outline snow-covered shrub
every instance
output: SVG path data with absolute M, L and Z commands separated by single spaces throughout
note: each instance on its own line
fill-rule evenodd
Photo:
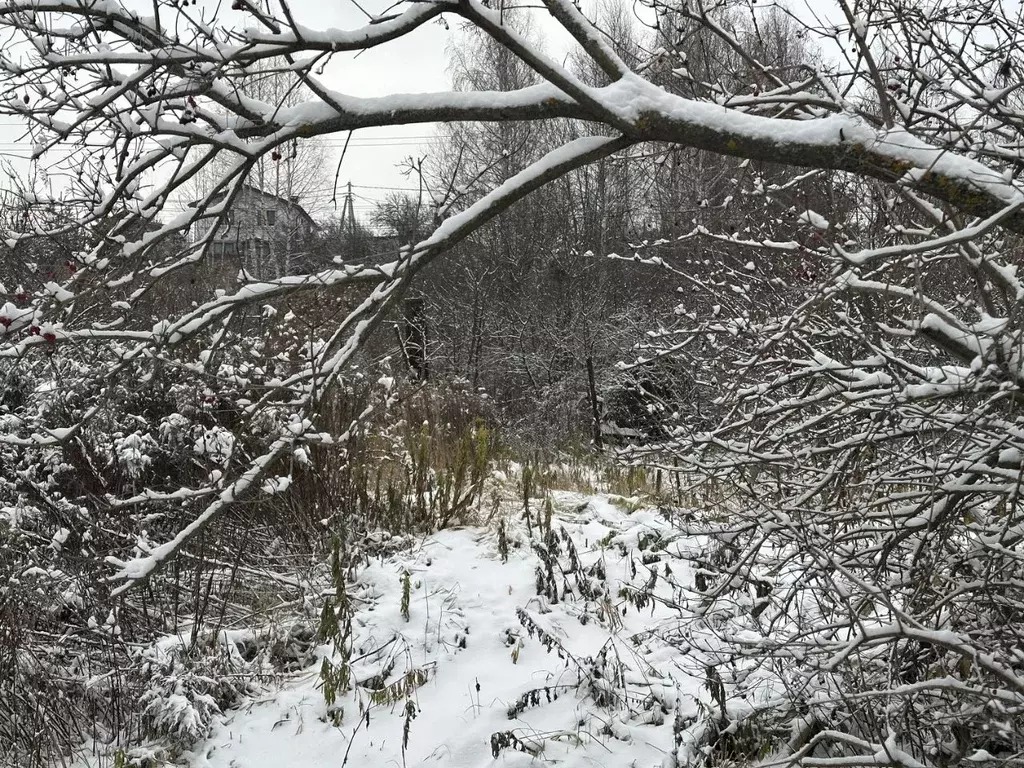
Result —
M 116 461 L 126 476 L 133 481 L 137 481 L 142 477 L 143 471 L 152 464 L 151 454 L 157 446 L 155 438 L 151 435 L 137 430 L 130 434 L 114 434 L 113 439 L 113 451 Z
M 138 711 L 142 720 L 143 738 L 164 740 L 171 748 L 184 749 L 208 735 L 215 717 L 238 703 L 242 696 L 252 692 L 252 683 L 245 673 L 253 674 L 249 664 L 240 655 L 234 643 L 226 641 L 215 644 L 215 648 L 188 648 L 182 639 L 174 637 L 156 643 L 143 651 L 140 668 L 140 682 L 143 689 L 138 701 Z
M 0 361 L 0 375 L 12 382 L 0 402 L 0 421 L 8 441 L 0 444 L 0 528 L 4 530 L 3 586 L 5 681 L 0 684 L 0 717 L 20 725 L 0 732 L 0 753 L 18 754 L 19 764 L 31 768 L 70 753 L 86 741 L 115 748 L 157 737 L 180 747 L 201 736 L 213 718 L 246 690 L 245 680 L 272 670 L 294 669 L 308 663 L 308 629 L 253 645 L 232 678 L 221 675 L 224 654 L 200 652 L 198 639 L 213 629 L 245 622 L 274 623 L 277 606 L 298 604 L 313 617 L 319 606 L 304 598 L 306 589 L 327 576 L 328 536 L 336 537 L 355 552 L 360 541 L 381 551 L 396 547 L 404 535 L 470 519 L 477 507 L 495 432 L 477 421 L 487 413 L 484 402 L 463 391 L 438 387 L 405 388 L 388 369 L 351 369 L 324 398 L 322 429 L 340 440 L 328 445 L 303 438 L 308 425 L 276 398 L 265 398 L 268 380 L 282 380 L 303 366 L 286 351 L 303 342 L 294 326 L 235 336 L 231 346 L 196 349 L 195 365 L 172 365 L 157 357 L 133 357 L 131 344 L 114 339 L 87 356 L 68 345 L 36 350 L 13 363 Z M 183 547 L 181 557 L 153 577 L 137 601 L 111 598 L 111 565 L 142 557 L 177 533 L 223 491 L 222 480 L 240 475 L 266 443 L 285 433 L 291 442 L 249 494 Z M 160 644 L 187 625 L 195 630 L 188 652 Z M 160 648 L 142 657 L 132 656 L 137 647 Z M 53 637 L 61 637 L 59 654 L 51 653 Z M 403 420 L 393 418 L 401 401 Z
M 234 436 L 230 431 L 218 426 L 206 430 L 194 443 L 193 450 L 197 455 L 205 457 L 214 465 L 225 465 L 230 459 L 234 448 L 235 440 Z
M 47 357 L 0 363 L 0 381 L 12 382 L 0 401 L 3 432 L 17 440 L 0 443 L 0 755 L 25 768 L 48 765 L 89 742 L 99 745 L 129 744 L 158 733 L 181 744 L 202 731 L 211 717 L 246 690 L 246 679 L 277 665 L 295 665 L 301 655 L 282 639 L 278 653 L 260 646 L 258 668 L 229 658 L 240 679 L 217 676 L 228 667 L 199 653 L 171 652 L 145 659 L 133 657 L 131 648 L 147 645 L 188 621 L 201 636 L 212 622 L 224 622 L 236 613 L 274 621 L 268 608 L 294 598 L 301 590 L 292 584 L 261 578 L 255 566 L 273 565 L 271 575 L 299 549 L 306 558 L 321 545 L 319 537 L 279 535 L 289 527 L 273 516 L 287 508 L 256 505 L 227 518 L 220 529 L 196 544 L 178 566 L 154 580 L 153 589 L 142 601 L 111 601 L 106 556 L 131 557 L 176 531 L 196 508 L 181 489 L 201 485 L 232 460 L 224 446 L 245 453 L 275 417 L 273 408 L 242 429 L 234 402 L 197 391 L 188 376 L 171 368 L 153 376 L 152 362 L 140 361 L 124 375 L 109 380 L 101 374 L 104 361 L 95 357 L 90 365 L 57 351 Z M 211 451 L 196 452 L 195 445 L 207 436 Z M 57 443 L 47 440 L 50 435 L 71 436 Z

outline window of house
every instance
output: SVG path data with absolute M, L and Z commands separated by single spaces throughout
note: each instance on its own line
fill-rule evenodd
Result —
M 245 242 L 240 242 L 233 240 L 215 240 L 210 244 L 209 253 L 215 257 L 228 257 L 238 255 L 240 252 L 245 253 Z
M 266 222 L 268 226 L 274 226 L 276 223 L 276 210 L 272 209 L 266 209 Z

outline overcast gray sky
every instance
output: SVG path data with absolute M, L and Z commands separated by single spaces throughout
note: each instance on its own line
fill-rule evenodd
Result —
M 447 50 L 465 37 L 459 32 L 459 20 L 450 17 L 448 30 L 442 23 L 428 23 L 401 39 L 359 54 L 338 54 L 324 73 L 323 80 L 333 89 L 355 96 L 378 96 L 395 93 L 418 93 L 447 90 L 450 86 Z M 367 219 L 375 204 L 393 190 L 414 191 L 417 179 L 402 175 L 397 166 L 408 156 L 421 157 L 430 151 L 430 144 L 440 127 L 432 125 L 411 126 L 361 130 L 354 134 L 338 174 L 339 186 L 352 182 L 357 215 Z M 290 0 L 290 7 L 301 24 L 316 29 L 353 29 L 364 25 L 368 17 L 350 0 Z M 23 127 L 12 118 L 0 118 L 0 158 L 10 161 L 20 176 L 28 175 L 30 146 L 22 137 Z M 331 163 L 324 171 L 324 181 L 310 205 L 322 213 L 330 212 L 327 206 L 333 195 L 332 187 L 346 134 L 324 137 Z M 229 2 L 222 2 L 219 13 L 223 23 L 243 25 L 246 21 L 244 14 L 229 10 Z M 381 14 L 393 4 L 387 0 L 360 0 L 359 5 L 371 14 Z M 148 1 L 129 0 L 129 7 L 137 5 L 144 14 L 150 7 Z M 199 0 L 211 12 L 219 5 L 211 0 Z M 11 186 L 8 179 L 1 186 Z M 562 48 L 569 44 L 563 39 Z
M 439 22 L 428 23 L 403 38 L 357 55 L 345 54 L 337 55 L 323 77 L 330 88 L 352 95 L 375 96 L 397 93 L 418 93 L 446 90 L 450 87 L 447 50 L 464 39 L 457 18 L 448 18 L 449 29 Z M 363 130 L 354 134 L 338 176 L 340 187 L 352 182 L 357 215 L 367 219 L 375 203 L 394 190 L 415 191 L 416 179 L 402 175 L 397 167 L 407 156 L 420 157 L 429 152 L 431 140 L 441 128 L 431 124 Z M 391 4 L 390 0 L 360 0 L 358 6 L 350 0 L 290 0 L 290 7 L 301 24 L 320 30 L 332 28 L 351 29 L 364 25 L 367 19 L 360 6 L 371 14 L 382 14 Z M 12 161 L 22 174 L 27 173 L 29 146 L 18 138 L 23 129 L 11 119 L 5 118 L 0 124 L 0 157 Z M 324 173 L 324 181 L 310 207 L 327 214 L 338 159 L 345 140 L 344 133 L 323 139 L 332 161 Z M 562 60 L 573 42 L 543 11 L 536 11 L 536 28 L 549 55 Z M 212 0 L 198 0 L 211 14 L 219 4 L 222 23 L 242 25 L 247 21 L 243 14 L 229 10 L 229 2 L 216 3 Z M 150 9 L 149 0 L 128 0 L 128 6 L 137 5 L 143 14 Z M 820 8 L 830 6 L 829 0 L 810 0 L 810 5 Z M 584 7 L 593 6 L 596 0 L 587 0 Z
M 357 55 L 337 56 L 323 78 L 334 89 L 356 96 L 378 96 L 394 93 L 418 93 L 448 90 L 451 86 L 447 50 L 466 39 L 459 29 L 461 21 L 453 17 L 446 19 L 449 28 L 438 22 L 426 24 L 406 37 Z M 354 135 L 341 167 L 339 182 L 352 181 L 357 215 L 367 218 L 375 203 L 394 189 L 413 192 L 416 188 L 416 178 L 403 176 L 397 166 L 408 156 L 420 157 L 430 152 L 431 138 L 443 132 L 443 126 L 416 125 L 412 126 L 362 130 Z M 291 5 L 302 24 L 319 29 L 330 28 L 353 29 L 366 23 L 366 16 L 348 0 L 328 4 L 320 0 L 291 0 Z M 573 42 L 553 22 L 544 23 L 542 14 L 537 12 L 539 32 L 549 54 L 561 58 Z M 372 14 L 383 13 L 392 3 L 385 0 L 367 0 L 358 4 Z M 326 140 L 335 161 L 339 159 L 346 136 L 338 135 Z M 330 200 L 331 191 L 326 187 L 323 200 Z
M 378 96 L 388 93 L 414 93 L 447 90 L 450 82 L 447 66 L 446 48 L 460 37 L 453 18 L 448 31 L 439 23 L 428 23 L 404 38 L 357 55 L 338 55 L 323 76 L 324 81 L 334 89 L 354 96 Z M 375 202 L 383 198 L 393 188 L 416 188 L 416 179 L 403 177 L 396 167 L 407 156 L 421 156 L 429 150 L 430 137 L 436 135 L 436 127 L 431 125 L 361 130 L 354 134 L 340 169 L 339 183 L 352 182 L 357 215 L 367 218 Z M 353 3 L 345 1 L 328 3 L 321 0 L 292 0 L 291 5 L 301 23 L 314 28 L 356 28 L 366 23 L 367 18 Z M 346 135 L 340 134 L 324 139 L 334 164 L 340 158 Z M 379 0 L 358 3 L 371 14 L 381 14 L 391 3 Z M 328 181 L 321 193 L 320 204 L 330 200 L 332 192 Z M 333 180 L 336 165 L 332 166 L 328 177 Z
M 335 89 L 353 95 L 366 96 L 447 90 L 450 86 L 447 49 L 465 39 L 459 31 L 460 20 L 448 18 L 449 29 L 436 22 L 425 25 L 404 38 L 355 56 L 336 57 L 324 79 Z M 366 219 L 375 204 L 393 189 L 414 191 L 416 179 L 403 177 L 396 167 L 409 155 L 421 156 L 430 151 L 430 137 L 443 130 L 440 126 L 417 125 L 407 127 L 359 131 L 353 136 L 338 178 L 343 183 L 351 181 L 354 186 L 356 213 Z M 313 28 L 356 28 L 366 23 L 366 16 L 349 0 L 291 0 L 291 6 L 302 23 Z M 534 12 L 535 29 L 549 56 L 561 61 L 575 43 L 542 9 Z M 791 4 L 799 15 L 810 17 L 810 8 L 826 17 L 834 11 L 834 3 L 829 0 L 799 0 Z M 359 5 L 371 14 L 380 14 L 392 5 L 391 0 L 359 0 Z M 337 161 L 346 136 L 338 135 L 326 141 Z M 584 11 L 589 12 L 600 0 L 583 0 Z M 329 186 L 324 189 L 324 202 L 331 198 Z M 633 7 L 635 0 L 619 0 Z
M 358 55 L 338 55 L 323 77 L 331 88 L 353 95 L 378 96 L 387 93 L 427 92 L 447 89 L 449 85 L 446 57 L 447 46 L 459 36 L 454 22 L 449 32 L 440 24 L 428 24 L 403 39 Z M 428 148 L 436 127 L 429 125 L 411 126 L 359 131 L 353 137 L 339 175 L 342 184 L 351 181 L 355 188 L 357 213 L 368 214 L 376 200 L 381 199 L 392 188 L 415 187 L 415 181 L 402 176 L 395 166 L 407 155 L 421 156 Z M 320 0 L 292 0 L 290 4 L 300 22 L 312 28 L 356 28 L 366 23 L 366 17 L 352 2 L 324 2 Z M 14 118 L 0 118 L 0 157 L 10 162 L 22 178 L 29 173 L 30 144 L 23 138 L 24 128 Z M 343 134 L 324 139 L 330 156 L 337 163 L 345 138 Z M 228 10 L 229 2 L 220 5 L 223 23 L 244 23 L 242 14 Z M 370 13 L 381 13 L 391 4 L 380 0 L 367 0 L 359 3 Z M 317 202 L 325 203 L 331 199 L 331 184 L 325 181 Z M 336 167 L 333 163 L 324 175 L 333 182 Z M 199 0 L 211 10 L 217 6 L 210 0 Z M 145 12 L 149 2 L 141 4 L 138 10 Z M 6 178 L 2 186 L 12 186 Z

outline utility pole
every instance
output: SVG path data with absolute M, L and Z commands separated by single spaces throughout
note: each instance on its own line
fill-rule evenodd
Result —
M 346 231 L 350 237 L 354 237 L 356 230 L 356 226 L 353 201 L 352 187 L 351 180 L 347 184 L 347 190 L 344 201 L 341 219 L 341 227 L 342 231 Z

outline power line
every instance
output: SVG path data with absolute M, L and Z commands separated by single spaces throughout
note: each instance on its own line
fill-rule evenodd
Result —
M 411 191 L 413 192 L 426 191 L 425 188 L 415 187 L 382 186 L 381 186 L 352 184 L 352 188 L 363 189 L 369 189 L 391 191 Z

